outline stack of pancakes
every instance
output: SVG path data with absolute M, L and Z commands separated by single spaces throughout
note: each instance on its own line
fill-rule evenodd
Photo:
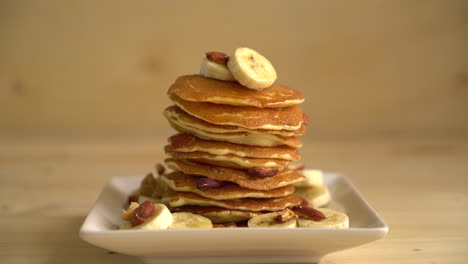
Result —
M 287 87 L 275 84 L 261 91 L 250 90 L 235 82 L 220 81 L 197 75 L 179 77 L 167 92 L 174 105 L 165 109 L 164 114 L 171 126 L 181 133 L 171 137 L 165 151 L 169 157 L 165 161 L 166 166 L 174 171 L 159 177 L 159 182 L 166 186 L 162 199 L 167 203 L 172 211 L 196 213 L 209 218 L 215 223 L 237 222 L 247 220 L 261 213 L 283 210 L 303 203 L 303 199 L 295 195 L 293 184 L 303 180 L 303 175 L 288 166 L 301 158 L 298 149 L 303 144 L 297 137 L 305 134 L 307 123 L 307 117 L 297 105 L 304 101 L 304 96 L 299 92 Z

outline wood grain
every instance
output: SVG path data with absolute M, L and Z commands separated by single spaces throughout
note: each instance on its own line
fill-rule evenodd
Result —
M 468 225 L 466 221 L 468 214 L 467 176 L 468 164 L 468 141 L 443 140 L 437 141 L 392 140 L 388 141 L 324 141 L 307 144 L 303 149 L 304 160 L 309 168 L 319 168 L 329 171 L 339 171 L 348 176 L 371 204 L 381 215 L 390 227 L 390 232 L 385 239 L 353 249 L 329 255 L 321 263 L 465 263 L 468 256 Z M 114 176 L 141 175 L 152 169 L 153 164 L 162 159 L 164 140 L 86 140 L 70 142 L 15 139 L 0 139 L 0 233 L 0 263 L 137 263 L 135 258 L 107 252 L 80 241 L 78 231 L 90 208 L 107 180 Z
M 40 134 L 70 135 L 105 134 L 148 135 L 155 133 L 164 122 L 161 112 L 170 103 L 163 93 L 178 75 L 197 73 L 203 52 L 213 50 L 232 52 L 236 47 L 247 46 L 259 50 L 273 62 L 279 75 L 279 82 L 303 91 L 307 98 L 304 108 L 311 118 L 315 137 L 348 137 L 359 138 L 415 135 L 466 137 L 468 128 L 468 2 L 463 0 L 391 1 L 241 1 L 225 2 L 213 1 L 71 1 L 46 0 L 42 1 L 1 1 L 0 6 L 0 106 L 0 134 Z

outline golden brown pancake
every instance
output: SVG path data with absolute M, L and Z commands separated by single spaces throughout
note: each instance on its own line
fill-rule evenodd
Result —
M 298 130 L 279 130 L 257 129 L 249 129 L 237 126 L 223 125 L 218 125 L 209 123 L 205 121 L 192 116 L 185 112 L 181 109 L 175 105 L 173 105 L 167 108 L 166 108 L 163 114 L 167 119 L 172 118 L 185 126 L 189 126 L 202 130 L 214 133 L 224 133 L 243 132 L 247 132 L 251 134 L 271 134 L 278 135 L 284 137 L 297 136 L 306 135 L 307 117 L 305 117 L 305 121 Z
M 255 177 L 248 175 L 246 171 L 232 168 L 212 166 L 188 161 L 170 158 L 165 160 L 166 165 L 173 170 L 180 171 L 186 174 L 193 175 L 205 176 L 212 179 L 220 181 L 227 181 L 235 183 L 245 188 L 257 190 L 270 190 L 299 182 L 303 179 L 303 175 L 294 171 L 286 169 L 279 172 L 275 176 L 264 178 Z
M 220 141 L 224 141 L 237 144 L 266 147 L 282 146 L 285 145 L 293 148 L 297 148 L 301 147 L 303 143 L 296 137 L 284 137 L 276 135 L 268 134 L 252 134 L 244 132 L 224 133 L 222 134 L 205 131 L 194 127 L 186 126 L 173 117 L 167 119 L 172 127 L 180 132 L 188 133 L 202 139 Z
M 295 130 L 299 129 L 305 120 L 302 110 L 297 106 L 293 106 L 282 108 L 267 108 L 245 107 L 207 103 L 199 103 L 186 101 L 173 94 L 169 97 L 176 105 L 189 114 L 212 124 L 238 126 L 250 129 L 290 130 Z
M 239 157 L 257 158 L 270 159 L 281 159 L 291 161 L 295 161 L 300 159 L 300 153 L 295 149 L 287 146 L 267 147 L 254 147 L 246 145 L 234 144 L 226 142 L 204 140 L 190 135 L 192 138 L 190 144 L 178 147 L 177 146 L 176 152 L 197 152 L 199 151 L 209 153 L 215 155 L 229 155 L 227 154 L 235 155 Z M 178 135 L 176 135 L 170 138 L 177 138 Z
M 290 162 L 286 160 L 278 159 L 251 158 L 245 157 L 241 157 L 234 155 L 230 154 L 224 155 L 215 155 L 205 152 L 198 151 L 190 152 L 181 152 L 174 150 L 171 146 L 167 145 L 165 148 L 165 152 L 171 157 L 179 159 L 185 159 L 192 160 L 197 162 L 226 167 L 243 169 L 244 168 L 276 168 L 281 169 L 287 166 Z
M 208 78 L 198 75 L 180 76 L 169 89 L 168 94 L 174 94 L 186 101 L 199 102 L 206 102 L 220 104 L 239 106 L 250 106 L 262 108 L 265 107 L 272 107 L 277 108 L 286 107 L 302 103 L 305 100 L 303 94 L 293 89 L 278 84 L 274 84 L 270 87 L 261 91 L 257 91 L 248 89 L 237 82 L 230 82 L 217 80 Z
M 186 205 L 188 206 L 175 207 L 170 210 L 176 212 L 188 212 L 201 215 L 206 217 L 210 219 L 214 223 L 224 223 L 245 221 L 250 219 L 262 213 L 260 212 L 250 211 L 244 210 L 240 210 L 228 209 L 219 207 L 211 206 L 206 206 Z
M 259 198 L 246 198 L 230 200 L 215 200 L 203 197 L 197 194 L 188 192 L 177 192 L 169 199 L 169 204 L 171 207 L 175 207 L 187 205 L 214 206 L 230 209 L 254 211 L 276 211 L 295 206 L 303 203 L 302 198 L 292 195 L 283 197 L 258 199 Z
M 172 190 L 180 192 L 192 192 L 204 197 L 216 200 L 224 200 L 244 198 L 269 198 L 286 196 L 292 194 L 295 188 L 291 185 L 269 190 L 253 190 L 244 188 L 232 183 L 228 183 L 218 188 L 214 188 L 203 190 L 198 189 L 196 186 L 197 181 L 200 177 L 190 175 L 186 175 L 180 172 L 174 172 L 161 176 L 161 180 L 165 182 Z

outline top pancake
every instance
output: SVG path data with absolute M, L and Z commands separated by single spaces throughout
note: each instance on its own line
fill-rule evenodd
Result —
M 198 75 L 180 76 L 169 89 L 167 94 L 174 94 L 185 100 L 195 102 L 208 102 L 218 104 L 241 106 L 250 106 L 262 108 L 267 108 L 272 107 L 277 108 L 286 107 L 299 104 L 303 102 L 304 98 L 303 94 L 295 90 L 282 85 L 274 84 L 269 88 L 259 91 L 248 89 L 237 82 L 230 82 L 217 80 L 208 78 Z
M 192 102 L 184 100 L 171 93 L 170 98 L 176 105 L 189 114 L 210 123 L 220 125 L 229 125 L 242 127 L 250 129 L 290 130 L 298 130 L 306 121 L 306 117 L 298 106 L 293 106 L 282 108 L 259 108 L 246 106 L 244 107 L 207 103 Z

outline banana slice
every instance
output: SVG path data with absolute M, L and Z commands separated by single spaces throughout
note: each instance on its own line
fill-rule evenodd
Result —
M 308 219 L 300 217 L 297 221 L 298 223 L 298 227 L 302 227 L 323 228 L 349 228 L 349 219 L 347 215 L 343 213 L 329 209 L 325 208 L 315 208 L 322 212 L 327 218 L 323 220 L 319 221 L 315 221 Z
M 247 48 L 238 48 L 230 58 L 227 65 L 232 74 L 237 81 L 248 88 L 256 90 L 261 90 L 271 86 L 275 81 L 277 77 L 276 71 L 270 62 L 263 56 L 254 50 Z
M 286 221 L 282 222 L 281 222 L 276 219 L 281 216 L 282 212 L 286 211 L 286 210 L 290 211 L 287 209 L 281 212 L 275 212 L 263 214 L 256 216 L 252 218 L 248 221 L 248 227 L 264 227 L 285 228 L 293 228 L 297 227 L 297 222 L 296 218 L 292 212 L 293 216 L 293 217 Z
M 227 81 L 234 81 L 235 79 L 226 65 L 220 64 L 209 60 L 205 57 L 202 61 L 200 68 L 200 75 L 210 78 Z
M 308 201 L 309 205 L 312 207 L 320 207 L 325 205 L 330 202 L 331 199 L 329 191 L 327 187 L 315 185 L 316 186 L 304 187 L 299 187 L 295 189 L 294 194 L 303 198 Z
M 322 186 L 323 184 L 323 175 L 322 171 L 318 170 L 305 170 L 301 172 L 304 176 L 304 181 L 299 182 L 294 185 L 296 187 L 305 187 L 318 186 Z
M 130 222 L 126 221 L 120 229 L 143 229 L 147 230 L 162 229 L 167 229 L 173 222 L 173 218 L 171 213 L 165 205 L 161 204 L 154 204 L 154 210 L 151 216 L 147 219 L 141 224 L 133 227 L 131 226 Z
M 194 228 L 212 228 L 213 226 L 211 220 L 203 216 L 195 214 L 184 212 L 180 212 L 178 213 L 174 213 L 172 214 L 173 220 L 173 222 L 169 229 L 173 229 Z

